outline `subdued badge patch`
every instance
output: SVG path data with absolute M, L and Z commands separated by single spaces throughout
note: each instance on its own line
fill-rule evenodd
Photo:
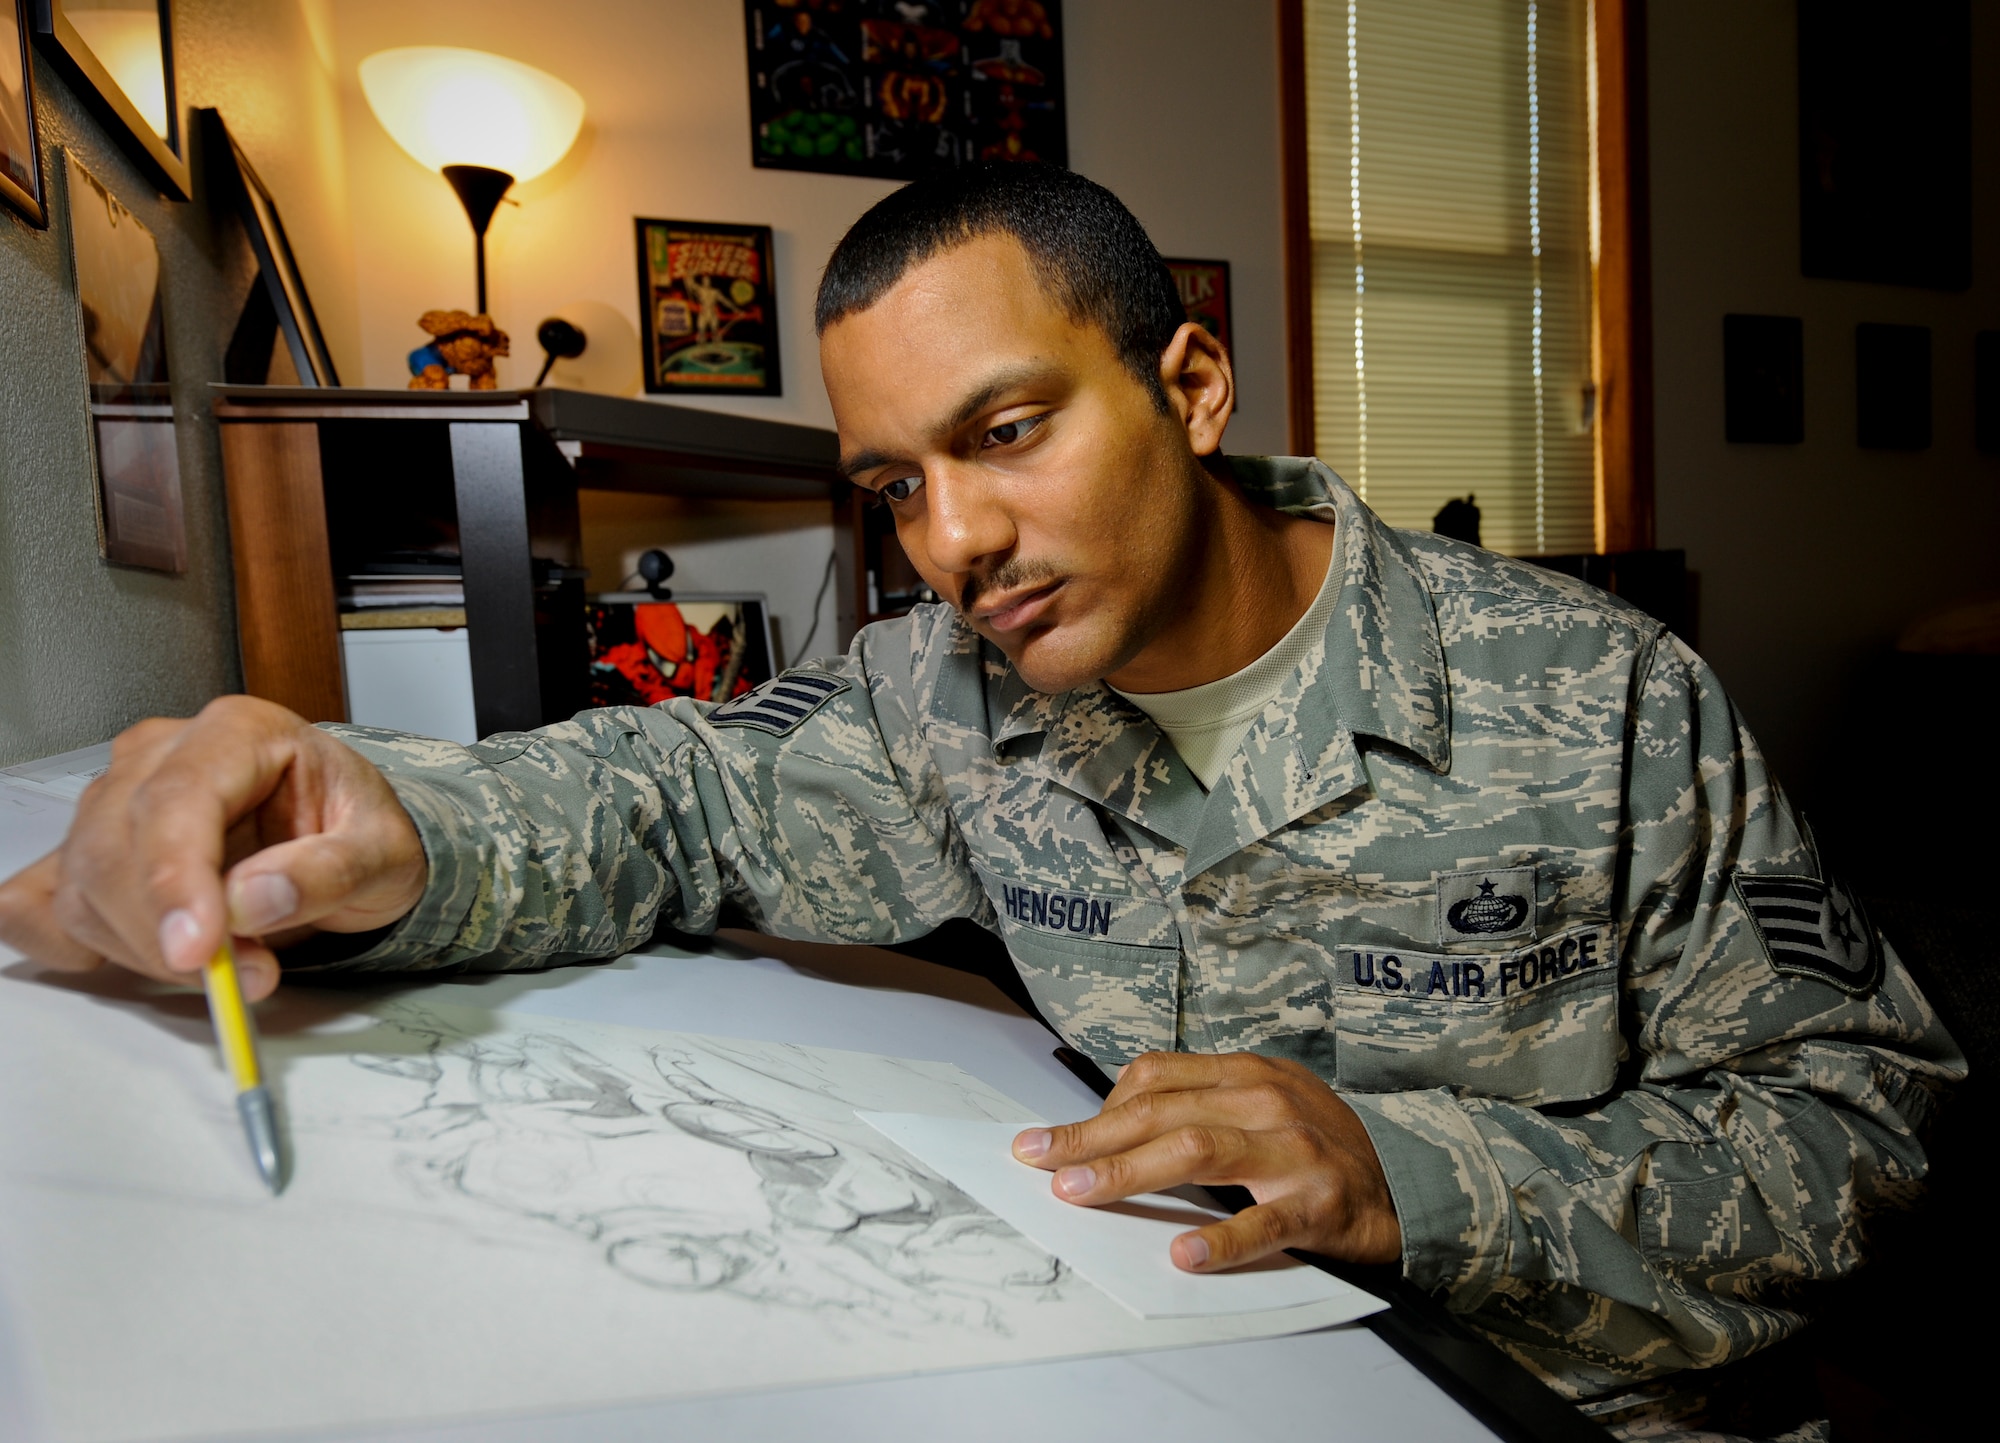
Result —
M 1866 997 L 1881 983 L 1885 965 L 1882 944 L 1859 901 L 1837 883 L 1808 876 L 1751 876 L 1737 874 L 1732 883 L 1775 969 L 1780 974 L 1823 981 L 1854 997 Z
M 1498 869 L 1473 869 L 1446 874 L 1439 878 L 1437 898 L 1437 933 L 1442 944 L 1495 941 L 1534 935 L 1536 919 L 1536 868 L 1531 865 Z
M 802 671 L 784 674 L 708 712 L 705 719 L 712 726 L 745 726 L 782 736 L 794 730 L 833 697 L 848 688 L 849 682 L 816 672 Z

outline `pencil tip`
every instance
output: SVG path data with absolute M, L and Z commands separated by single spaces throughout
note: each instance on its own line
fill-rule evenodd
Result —
M 238 1105 L 253 1158 L 263 1179 L 274 1196 L 281 1194 L 288 1179 L 273 1106 L 268 1090 L 260 1086 L 239 1094 Z

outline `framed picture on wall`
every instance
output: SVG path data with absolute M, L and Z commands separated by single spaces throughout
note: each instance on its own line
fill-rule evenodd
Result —
M 892 5 L 807 5 L 788 0 L 744 0 L 751 92 L 752 158 L 754 166 L 903 180 L 984 160 L 1040 160 L 1067 165 L 1061 0 L 902 0 Z
M 24 15 L 25 0 L 0 0 L 0 198 L 39 228 L 47 225 L 46 199 L 39 154 L 32 79 Z
M 225 381 L 241 384 L 270 384 L 276 341 L 281 334 L 297 385 L 333 387 L 340 382 L 275 201 L 217 110 L 206 107 L 193 112 L 203 134 L 203 152 L 214 196 L 237 211 L 260 269 L 225 357 Z
M 645 390 L 655 394 L 699 394 L 782 395 L 782 384 L 771 227 L 639 218 L 636 224 Z
M 1164 262 L 1174 280 L 1188 320 L 1204 327 L 1222 343 L 1225 349 L 1234 349 L 1231 316 L 1230 268 L 1228 261 L 1165 258 Z
M 186 145 L 177 96 L 171 0 L 30 0 L 35 42 L 110 132 L 171 199 L 186 200 L 191 194 Z
M 651 705 L 677 697 L 720 702 L 741 696 L 775 675 L 766 596 L 760 594 L 679 596 L 663 601 L 646 592 L 600 594 L 591 598 L 586 614 L 590 672 L 590 706 Z
M 73 156 L 66 153 L 65 184 L 88 387 L 88 412 L 98 483 L 100 546 L 105 559 L 124 565 L 174 573 L 187 570 L 186 535 L 164 323 L 161 262 L 155 238 L 121 201 Z

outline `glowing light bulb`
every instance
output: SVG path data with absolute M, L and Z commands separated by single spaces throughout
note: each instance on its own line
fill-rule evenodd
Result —
M 436 171 L 448 165 L 474 165 L 504 172 L 520 183 L 540 175 L 560 161 L 574 143 L 584 117 L 584 100 L 574 88 L 544 71 L 501 56 L 455 47 L 405 47 L 376 53 L 359 63 L 359 78 L 370 107 L 391 137 L 418 162 Z

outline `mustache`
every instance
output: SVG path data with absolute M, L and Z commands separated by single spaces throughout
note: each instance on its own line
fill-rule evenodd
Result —
M 977 573 L 968 574 L 957 607 L 963 615 L 971 613 L 983 595 L 994 594 L 1003 596 L 1017 591 L 1035 589 L 1060 579 L 1062 572 L 1053 562 L 1012 558 L 983 576 Z

